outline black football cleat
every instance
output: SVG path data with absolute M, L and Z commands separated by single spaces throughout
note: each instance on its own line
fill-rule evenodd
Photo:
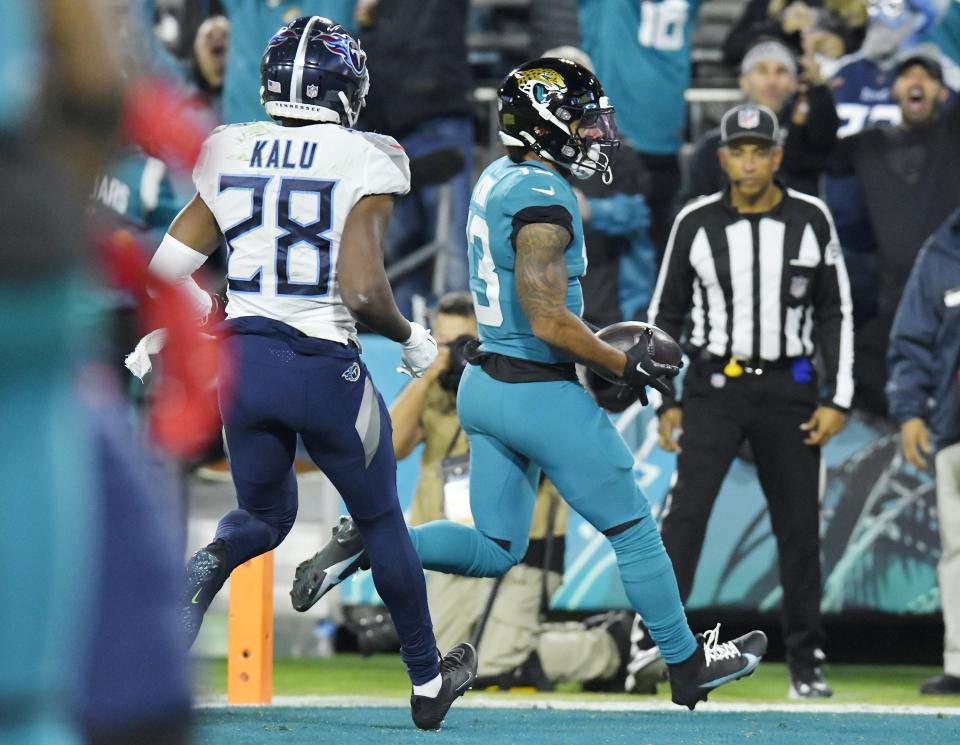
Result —
M 186 584 L 180 606 L 181 621 L 187 633 L 190 646 L 194 642 L 199 631 L 205 613 L 213 599 L 222 587 L 228 576 L 227 565 L 222 540 L 218 540 L 195 553 L 187 563 L 185 571 Z
M 698 646 L 696 652 L 688 659 L 680 663 L 668 665 L 673 702 L 693 710 L 698 702 L 707 700 L 708 694 L 719 686 L 753 674 L 767 648 L 767 639 L 763 631 L 754 631 L 728 642 L 718 643 L 720 624 L 713 629 L 698 636 Z
M 478 660 L 476 651 L 470 643 L 462 643 L 453 648 L 440 661 L 441 689 L 436 697 L 419 696 L 415 694 L 411 696 L 411 709 L 413 721 L 418 728 L 424 730 L 439 730 L 447 713 L 454 701 L 472 687 L 477 675 Z
M 960 676 L 956 676 L 948 674 L 943 674 L 924 680 L 920 688 L 920 693 L 926 695 L 960 695 Z
M 827 698 L 832 696 L 833 692 L 820 667 L 816 665 L 800 666 L 791 665 L 789 673 L 790 677 L 790 686 L 788 690 L 788 698 L 795 699 Z
M 310 608 L 325 594 L 360 569 L 368 569 L 371 565 L 361 537 L 352 519 L 341 515 L 339 523 L 332 531 L 332 539 L 317 553 L 311 558 L 302 562 L 298 565 L 290 594 L 293 608 L 300 612 L 305 612 Z

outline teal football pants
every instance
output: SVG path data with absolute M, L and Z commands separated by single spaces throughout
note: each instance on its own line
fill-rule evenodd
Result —
M 458 413 L 470 441 L 470 493 L 475 529 L 448 521 L 435 521 L 410 530 L 425 569 L 470 576 L 499 576 L 518 563 L 526 551 L 541 468 L 547 474 L 569 505 L 611 540 L 628 599 L 642 617 L 667 662 L 679 662 L 692 655 L 697 643 L 688 626 L 672 568 L 644 496 L 633 477 L 633 455 L 605 413 L 579 385 L 564 381 L 510 384 L 497 381 L 472 364 L 464 373 L 458 397 Z

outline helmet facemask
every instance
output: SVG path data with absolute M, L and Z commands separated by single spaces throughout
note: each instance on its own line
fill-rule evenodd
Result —
M 589 104 L 577 112 L 564 107 L 558 111 L 558 117 L 562 119 L 568 115 L 573 123 L 574 130 L 570 139 L 561 149 L 561 154 L 570 160 L 568 167 L 573 175 L 584 181 L 599 172 L 605 184 L 611 183 L 613 176 L 611 161 L 611 153 L 620 147 L 615 120 L 614 110 L 607 98 L 603 96 L 598 104 Z

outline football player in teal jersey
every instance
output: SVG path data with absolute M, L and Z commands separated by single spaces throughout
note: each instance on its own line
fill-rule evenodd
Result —
M 717 686 L 752 673 L 766 649 L 766 638 L 760 631 L 720 644 L 717 628 L 698 638 L 689 629 L 672 568 L 646 501 L 633 476 L 633 455 L 605 413 L 576 381 L 575 360 L 603 370 L 637 391 L 677 374 L 679 368 L 657 362 L 646 333 L 626 353 L 598 339 L 580 318 L 583 302 L 579 279 L 586 270 L 584 238 L 575 195 L 563 176 L 612 178 L 610 159 L 618 144 L 613 109 L 594 75 L 570 60 L 542 58 L 526 63 L 510 73 L 499 90 L 500 136 L 509 153 L 485 169 L 472 194 L 468 230 L 471 276 L 480 342 L 464 373 L 458 396 L 458 414 L 470 441 L 470 499 L 475 528 L 450 521 L 430 522 L 409 531 L 425 569 L 472 576 L 500 576 L 520 561 L 525 552 L 541 468 L 570 505 L 611 541 L 630 604 L 642 615 L 668 666 L 674 702 L 692 708 Z M 302 609 L 303 599 L 342 580 L 342 560 L 363 549 L 354 528 L 343 522 L 331 542 L 299 571 L 292 593 Z

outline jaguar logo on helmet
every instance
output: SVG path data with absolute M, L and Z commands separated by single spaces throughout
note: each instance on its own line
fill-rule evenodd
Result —
M 520 72 L 517 76 L 518 88 L 537 103 L 542 103 L 549 93 L 564 93 L 567 89 L 566 82 L 560 73 L 548 68 L 535 68 Z
M 314 38 L 319 38 L 327 49 L 331 52 L 342 58 L 347 65 L 358 76 L 363 74 L 366 62 L 366 54 L 352 37 L 346 34 L 336 33 L 320 33 Z

